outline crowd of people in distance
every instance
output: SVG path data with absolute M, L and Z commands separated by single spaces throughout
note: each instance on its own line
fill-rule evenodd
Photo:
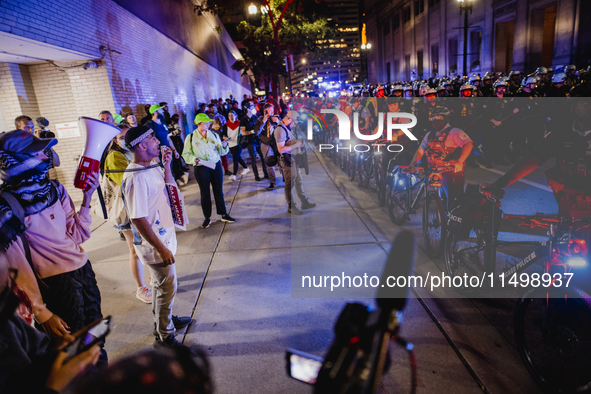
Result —
M 245 96 L 241 106 L 234 100 L 215 100 L 201 106 L 194 119 L 195 129 L 185 137 L 179 124 L 179 114 L 169 114 L 166 102 L 144 106 L 147 114 L 139 123 L 134 113 L 116 114 L 104 109 L 97 118 L 119 131 L 101 155 L 100 172 L 87 178 L 81 205 L 77 210 L 68 192 L 50 171 L 61 164 L 53 147 L 58 143 L 45 118 L 32 119 L 25 115 L 15 118 L 15 130 L 0 134 L 0 244 L 0 351 L 1 357 L 0 388 L 2 392 L 34 393 L 62 391 L 74 377 L 87 370 L 100 370 L 77 386 L 77 392 L 101 392 L 126 386 L 132 391 L 137 390 L 137 359 L 146 372 L 158 370 L 160 387 L 175 387 L 184 393 L 189 386 L 201 393 L 212 392 L 207 363 L 202 354 L 181 344 L 175 337 L 176 331 L 189 325 L 193 318 L 174 315 L 173 308 L 177 287 L 175 256 L 177 248 L 175 225 L 170 206 L 169 187 L 178 188 L 189 183 L 190 165 L 201 192 L 201 206 L 204 216 L 202 228 L 210 227 L 212 211 L 210 187 L 214 193 L 217 212 L 225 224 L 235 222 L 226 209 L 223 192 L 223 176 L 235 182 L 239 165 L 243 168 L 241 177 L 251 172 L 241 156 L 243 148 L 248 150 L 254 179 L 260 182 L 259 165 L 270 182 L 269 189 L 273 190 L 277 181 L 275 170 L 282 172 L 286 183 L 285 196 L 289 213 L 302 214 L 291 200 L 291 154 L 304 146 L 291 132 L 291 114 L 282 99 L 278 102 L 269 96 L 262 102 Z M 100 290 L 88 255 L 80 245 L 91 237 L 91 200 L 100 184 L 109 221 L 128 245 L 130 270 L 136 285 L 136 297 L 142 302 L 152 304 L 154 344 L 157 353 L 143 352 L 119 363 L 115 369 L 108 367 L 103 336 L 86 348 L 78 345 L 78 338 L 88 330 L 109 322 L 102 314 Z M 186 373 L 186 379 L 180 379 L 161 369 L 162 361 L 177 362 Z M 296 166 L 293 179 L 304 210 L 316 206 L 305 198 Z M 122 365 L 129 365 L 129 379 L 118 382 L 106 381 L 102 377 L 122 372 Z M 144 281 L 144 265 L 150 269 L 149 288 Z M 227 154 L 232 154 L 233 172 L 229 168 Z M 101 205 L 94 204 L 97 214 Z M 147 367 L 147 358 L 153 365 Z

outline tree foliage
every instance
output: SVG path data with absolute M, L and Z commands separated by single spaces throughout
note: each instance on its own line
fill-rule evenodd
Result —
M 268 0 L 272 11 L 261 15 L 260 26 L 244 21 L 240 23 L 237 29 L 241 41 L 245 48 L 243 52 L 244 60 L 237 61 L 233 66 L 234 69 L 244 71 L 251 70 L 258 82 L 263 81 L 267 87 L 273 75 L 285 74 L 284 56 L 291 55 L 297 57 L 301 55 L 311 58 L 332 59 L 338 57 L 338 50 L 329 46 L 341 37 L 338 32 L 331 24 L 330 20 L 326 16 L 327 7 L 323 2 L 312 0 L 303 0 L 295 1 L 286 8 L 280 25 L 276 26 L 279 40 L 275 41 L 273 28 L 270 18 L 272 14 L 276 24 L 279 19 L 285 5 L 290 0 Z

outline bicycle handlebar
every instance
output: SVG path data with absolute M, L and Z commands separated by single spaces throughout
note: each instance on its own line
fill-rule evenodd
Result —
M 427 172 L 432 173 L 443 172 L 451 170 L 454 168 L 454 165 L 449 165 L 437 167 L 429 167 L 425 168 L 416 166 L 404 166 L 398 165 L 398 169 L 404 172 L 412 173 L 421 172 Z

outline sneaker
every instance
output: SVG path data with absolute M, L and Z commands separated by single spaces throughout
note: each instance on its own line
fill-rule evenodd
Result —
M 210 218 L 206 218 L 202 224 L 202 226 L 200 227 L 204 228 L 204 229 L 209 227 L 211 223 L 211 222 Z
M 228 170 L 225 170 L 225 174 L 226 176 L 230 176 L 234 174 Z
M 250 169 L 248 168 L 244 168 L 241 173 L 242 177 L 243 176 L 250 172 Z
M 261 179 L 258 175 L 256 176 L 255 177 L 255 181 L 261 181 Z
M 302 215 L 303 213 L 297 206 L 295 203 L 290 204 L 292 205 L 288 205 L 288 213 L 292 214 L 293 215 Z
M 233 223 L 237 220 L 231 217 L 227 214 L 225 215 L 223 215 L 221 221 L 224 222 L 229 223 Z
M 275 189 L 275 183 L 270 183 L 270 187 L 269 185 L 268 189 L 271 190 Z
M 236 175 L 231 175 L 230 177 L 232 181 L 236 181 L 237 179 Z
M 181 343 L 177 340 L 176 339 L 174 334 L 170 334 L 168 337 L 163 340 L 162 341 L 159 337 L 155 340 L 154 344 L 154 348 L 158 349 L 159 348 L 178 349 L 182 348 L 186 348 L 186 346 Z
M 172 321 L 174 326 L 176 330 L 179 330 L 187 326 L 192 322 L 192 318 L 187 316 L 186 317 L 182 317 L 174 315 L 172 317 Z
M 312 203 L 307 200 L 303 200 L 301 206 L 302 210 L 309 209 L 315 207 L 316 207 L 317 204 L 316 203 Z
M 145 303 L 150 304 L 152 303 L 152 291 L 145 286 L 143 287 L 138 287 L 136 290 L 136 298 Z

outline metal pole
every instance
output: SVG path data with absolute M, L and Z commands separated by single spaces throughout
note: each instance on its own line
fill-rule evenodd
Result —
M 463 76 L 467 76 L 468 71 L 467 70 L 467 54 L 468 32 L 468 10 L 464 9 L 464 32 L 463 53 Z

